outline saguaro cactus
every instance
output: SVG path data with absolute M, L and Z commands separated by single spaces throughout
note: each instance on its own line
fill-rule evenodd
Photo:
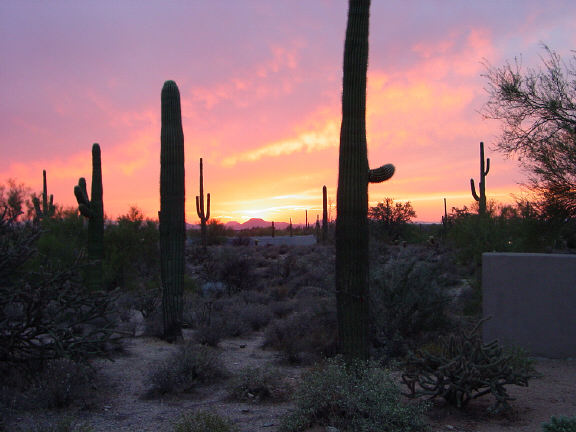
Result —
M 271 223 L 271 234 L 272 238 L 275 238 L 275 224 L 273 220 Z
M 368 254 L 369 244 L 367 211 L 368 213 L 368 183 L 388 180 L 394 174 L 394 165 L 388 164 L 374 170 L 369 169 L 367 153 L 365 111 L 366 107 L 366 81 L 368 58 L 368 37 L 370 0 L 349 0 L 349 5 L 344 54 L 342 106 L 342 120 L 340 138 L 339 169 L 337 201 L 336 240 L 336 281 L 338 328 L 340 348 L 346 359 L 359 358 L 363 359 L 368 357 L 369 301 L 369 258 Z
M 202 245 L 204 249 L 206 249 L 207 243 L 207 233 L 206 224 L 209 219 L 210 215 L 210 195 L 208 192 L 206 199 L 206 207 L 204 201 L 203 176 L 203 161 L 200 157 L 200 181 L 199 183 L 200 195 L 196 197 L 196 204 L 197 214 L 200 219 L 201 223 L 201 235 Z
M 102 176 L 101 161 L 101 152 L 99 144 L 95 143 L 92 147 L 92 173 L 91 194 L 90 198 L 88 197 L 85 177 L 80 178 L 78 184 L 74 188 L 74 192 L 79 206 L 79 210 L 82 215 L 88 219 L 88 243 L 87 248 L 88 256 L 91 262 L 87 271 L 87 284 L 90 290 L 99 290 L 103 289 L 102 263 L 104 256 L 104 221 L 103 198 Z
M 322 230 L 322 243 L 326 244 L 328 240 L 328 219 L 327 198 L 327 189 L 325 185 L 323 187 L 323 209 Z
M 184 272 L 185 224 L 185 181 L 184 158 L 184 140 L 181 117 L 180 96 L 178 88 L 174 81 L 166 81 L 162 89 L 161 98 L 161 160 L 160 193 L 161 199 L 159 217 L 161 268 L 162 290 L 163 335 L 166 341 L 172 342 L 182 337 L 182 315 Z
M 33 198 L 33 203 L 36 215 L 36 219 L 39 220 L 50 218 L 55 215 L 55 207 L 53 203 L 53 196 L 51 193 L 48 200 L 47 187 L 47 181 L 46 170 L 43 170 L 43 181 L 42 204 L 37 196 Z
M 485 179 L 489 172 L 490 166 L 490 158 L 484 159 L 484 143 L 480 141 L 480 175 L 479 190 L 479 194 L 476 193 L 476 191 L 473 178 L 470 179 L 471 191 L 474 198 L 479 204 L 479 214 L 482 215 L 486 214 L 486 200 L 485 183 Z

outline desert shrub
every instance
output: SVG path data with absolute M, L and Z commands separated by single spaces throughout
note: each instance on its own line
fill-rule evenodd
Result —
M 95 354 L 105 355 L 116 336 L 111 314 L 114 308 L 115 294 L 103 292 L 87 292 L 82 283 L 79 265 L 65 265 L 60 261 L 38 256 L 36 242 L 39 235 L 37 228 L 26 225 L 17 225 L 8 220 L 0 219 L 0 363 L 22 370 L 28 369 L 47 360 L 65 357 L 78 361 L 85 360 Z
M 483 216 L 470 212 L 467 208 L 461 209 L 453 208 L 449 218 L 450 227 L 448 231 L 448 241 L 457 248 L 459 257 L 462 262 L 473 262 L 479 269 L 482 252 L 548 252 L 557 237 L 557 226 L 539 217 L 537 213 L 530 203 L 522 202 L 518 203 L 514 206 L 497 206 L 492 202 L 489 206 L 487 215 Z
M 248 289 L 256 288 L 257 280 L 254 270 L 255 266 L 248 253 L 236 248 L 222 247 L 210 254 L 208 259 L 203 262 L 201 272 L 205 280 L 211 282 L 222 282 L 226 288 L 227 294 L 230 295 Z
M 337 326 L 335 306 L 333 301 L 326 300 L 311 303 L 305 307 L 301 306 L 301 310 L 281 319 L 273 321 L 267 328 L 265 332 L 264 347 L 270 347 L 283 353 L 288 361 L 292 363 L 297 363 L 334 355 L 337 348 L 336 332 Z
M 569 417 L 563 416 L 558 417 L 552 416 L 550 421 L 542 424 L 542 428 L 543 432 L 576 432 L 576 416 Z
M 288 389 L 279 371 L 275 368 L 263 367 L 257 368 L 247 368 L 242 370 L 232 380 L 229 390 L 231 399 L 248 402 L 275 401 L 282 401 L 286 399 Z
M 55 418 L 48 418 L 40 420 L 35 420 L 33 424 L 27 427 L 18 429 L 19 432 L 92 432 L 93 428 L 85 424 L 74 421 L 72 418 L 66 417 L 59 417 Z
M 226 375 L 225 370 L 217 354 L 217 352 L 207 347 L 187 343 L 182 346 L 166 360 L 153 367 L 149 373 L 147 380 L 148 384 L 148 389 L 145 395 L 147 397 L 154 397 L 166 394 L 191 391 L 197 385 L 218 380 Z
M 241 296 L 242 299 L 245 303 L 250 304 L 266 305 L 270 302 L 270 298 L 269 294 L 259 291 L 252 290 L 242 291 Z
M 272 313 L 268 307 L 264 305 L 258 304 L 243 304 L 239 309 L 240 316 L 241 320 L 247 324 L 252 330 L 256 331 L 261 329 L 267 326 L 272 319 Z
M 115 223 L 106 224 L 104 236 L 106 245 L 103 265 L 104 269 L 105 285 L 109 288 L 120 287 L 130 289 L 136 289 L 143 283 L 149 281 L 158 281 L 159 277 L 159 248 L 158 244 L 159 234 L 156 222 L 145 220 L 141 211 L 135 207 L 131 207 L 127 214 L 119 217 Z
M 378 367 L 371 363 L 358 363 L 347 366 L 340 357 L 328 360 L 304 374 L 301 382 L 293 396 L 297 408 L 282 419 L 280 432 L 299 432 L 315 426 L 332 426 L 343 432 L 355 432 L 359 431 L 374 432 L 385 432 L 417 431 L 426 429 L 422 417 L 426 405 L 410 404 L 402 404 L 400 392 L 389 372 Z
M 216 414 L 205 411 L 200 411 L 193 414 L 186 414 L 174 425 L 174 432 L 235 432 L 239 430 L 232 424 L 230 420 L 224 418 Z
M 392 356 L 403 355 L 419 336 L 427 332 L 436 331 L 446 326 L 448 319 L 446 309 L 449 299 L 445 289 L 440 282 L 439 264 L 411 255 L 405 255 L 392 258 L 384 265 L 373 270 L 370 294 L 373 337 L 373 341 L 376 348 L 383 349 L 387 355 Z
M 296 302 L 289 300 L 285 300 L 283 301 L 275 301 L 269 304 L 269 308 L 275 318 L 281 318 L 285 317 L 294 311 L 295 306 Z
M 59 359 L 47 362 L 41 373 L 35 378 L 34 383 L 28 393 L 27 401 L 27 405 L 35 408 L 54 409 L 60 409 L 69 407 L 73 405 L 85 407 L 89 404 L 90 400 L 95 398 L 91 387 L 96 379 L 95 371 L 86 364 L 77 363 L 67 359 Z
M 405 361 L 402 379 L 409 390 L 409 397 L 429 396 L 431 398 L 441 397 L 450 404 L 462 409 L 473 399 L 489 394 L 494 396 L 495 402 L 491 408 L 492 412 L 499 412 L 509 407 L 508 402 L 511 398 L 506 391 L 506 385 L 527 386 L 530 378 L 537 376 L 531 362 L 521 350 L 506 351 L 495 341 L 487 344 L 483 343 L 478 325 L 468 333 L 462 332 L 443 339 L 438 353 L 433 354 L 423 350 L 410 354 Z
M 208 325 L 204 324 L 199 326 L 194 334 L 194 340 L 199 344 L 208 346 L 213 347 L 217 347 L 221 341 L 223 337 L 224 330 L 220 322 L 217 321 Z

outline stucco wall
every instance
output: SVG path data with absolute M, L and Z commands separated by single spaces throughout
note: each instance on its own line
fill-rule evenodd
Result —
M 504 344 L 522 347 L 533 355 L 556 358 L 576 357 L 576 255 L 546 254 L 484 253 L 482 263 L 483 315 L 492 317 L 483 324 L 483 338 L 487 342 L 497 338 Z

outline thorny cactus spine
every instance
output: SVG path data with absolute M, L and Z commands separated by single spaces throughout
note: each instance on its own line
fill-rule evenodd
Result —
M 184 140 L 181 117 L 180 96 L 178 88 L 174 81 L 165 81 L 161 95 L 161 160 L 160 193 L 161 199 L 159 217 L 161 268 L 162 291 L 163 339 L 172 342 L 182 338 L 182 319 L 184 272 L 185 222 L 185 181 L 184 158 Z
M 33 198 L 33 203 L 36 215 L 36 219 L 40 220 L 53 217 L 55 213 L 55 207 L 53 203 L 53 196 L 51 193 L 48 201 L 46 170 L 43 170 L 43 184 L 42 201 L 42 205 L 39 200 L 37 196 Z
M 92 147 L 92 173 L 91 196 L 88 196 L 85 178 L 80 178 L 78 184 L 74 188 L 74 192 L 79 206 L 79 210 L 82 215 L 88 219 L 88 244 L 87 246 L 88 256 L 91 261 L 88 271 L 88 285 L 91 290 L 103 290 L 102 263 L 104 256 L 104 222 L 103 199 L 102 174 L 101 163 L 101 152 L 99 144 L 95 143 Z
M 339 169 L 337 200 L 336 241 L 336 280 L 338 327 L 340 349 L 347 360 L 358 358 L 364 359 L 368 357 L 369 299 L 368 282 L 369 261 L 368 252 L 368 183 L 388 180 L 394 173 L 394 166 L 390 164 L 371 171 L 368 166 L 365 115 L 366 107 L 366 81 L 368 58 L 368 37 L 370 0 L 349 0 L 349 6 L 344 53 L 342 107 L 342 120 L 340 138 Z
M 201 223 L 201 236 L 203 248 L 206 249 L 207 243 L 207 233 L 206 224 L 209 219 L 210 215 L 210 195 L 208 192 L 206 199 L 206 207 L 204 201 L 203 176 L 203 161 L 200 157 L 200 181 L 199 183 L 200 195 L 196 197 L 196 206 L 197 214 L 200 219 Z
M 490 158 L 484 159 L 484 143 L 480 141 L 480 175 L 479 190 L 479 194 L 476 193 L 475 185 L 473 177 L 470 180 L 471 190 L 473 198 L 479 203 L 479 214 L 483 216 L 486 212 L 486 204 L 485 179 L 489 172 L 490 166 Z

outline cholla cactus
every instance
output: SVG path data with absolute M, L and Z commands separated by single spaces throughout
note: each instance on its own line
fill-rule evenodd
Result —
M 442 341 L 440 352 L 435 354 L 425 351 L 419 351 L 410 354 L 404 364 L 405 370 L 402 376 L 403 381 L 409 390 L 408 396 L 413 398 L 422 396 L 441 397 L 458 408 L 463 408 L 472 400 L 487 394 L 493 394 L 495 402 L 491 409 L 496 412 L 506 409 L 511 398 L 504 387 L 508 385 L 528 386 L 528 380 L 537 375 L 530 359 L 521 351 L 506 352 L 498 342 L 483 343 L 478 330 L 482 320 L 469 333 L 461 332 Z

